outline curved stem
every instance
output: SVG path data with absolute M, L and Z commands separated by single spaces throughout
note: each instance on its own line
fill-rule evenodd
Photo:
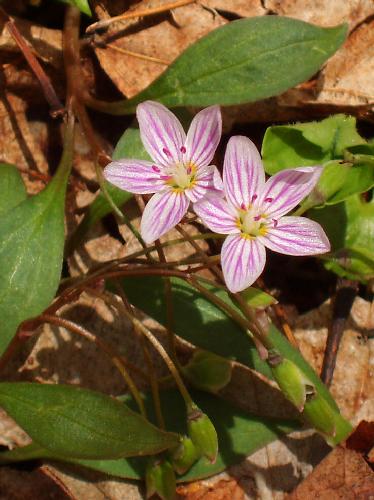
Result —
M 69 320 L 56 316 L 45 314 L 39 316 L 40 321 L 57 325 L 81 336 L 94 343 L 109 357 L 124 379 L 128 386 L 138 406 L 140 412 L 146 419 L 147 417 L 143 400 L 138 389 L 133 381 L 120 357 L 116 354 L 110 346 L 81 326 Z

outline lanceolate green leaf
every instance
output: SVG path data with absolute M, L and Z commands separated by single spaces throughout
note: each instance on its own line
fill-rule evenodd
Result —
M 207 394 L 202 394 L 197 391 L 192 391 L 193 398 L 201 409 L 209 415 L 217 431 L 219 439 L 219 453 L 215 464 L 211 464 L 205 459 L 200 460 L 183 476 L 178 477 L 178 481 L 189 481 L 215 474 L 223 470 L 228 466 L 238 462 L 258 449 L 278 438 L 281 434 L 290 432 L 298 428 L 299 424 L 297 421 L 291 421 L 262 418 L 247 414 L 227 402 Z M 0 454 L 0 463 L 7 463 L 38 458 L 60 459 L 97 470 L 108 474 L 123 478 L 138 479 L 144 475 L 146 460 L 139 458 L 112 460 L 82 460 L 67 458 L 61 458 L 34 443 L 29 446 Z M 161 393 L 162 406 L 167 410 L 164 414 L 168 429 L 182 433 L 186 432 L 185 425 L 185 406 L 179 394 L 175 389 Z M 152 408 L 151 396 L 147 396 L 147 407 Z
M 260 372 L 268 377 L 272 378 L 271 372 L 267 364 L 261 360 L 253 343 L 237 324 L 230 319 L 223 311 L 213 304 L 198 292 L 190 285 L 178 278 L 172 278 L 173 305 L 175 333 L 190 342 L 199 347 L 244 364 Z M 162 278 L 149 277 L 123 278 L 122 284 L 130 301 L 162 324 L 166 325 L 166 312 L 164 296 L 164 286 Z M 297 350 L 293 348 L 279 331 L 272 325 L 270 329 L 269 336 L 272 342 L 281 355 L 292 360 L 305 374 L 313 383 L 333 407 L 337 408 L 334 400 L 327 389 L 312 369 Z M 227 293 L 220 289 L 210 286 L 206 287 L 230 306 L 235 307 Z
M 4 214 L 12 209 L 27 198 L 26 190 L 21 176 L 18 170 L 15 166 L 3 163 L 0 163 L 0 216 L 2 217 Z
M 338 49 L 345 39 L 347 31 L 346 25 L 330 28 L 322 28 L 294 19 L 277 16 L 265 16 L 234 21 L 215 30 L 192 45 L 154 82 L 145 90 L 130 100 L 103 105 L 101 110 L 115 114 L 133 113 L 137 104 L 148 99 L 156 100 L 170 107 L 191 105 L 204 106 L 215 104 L 228 105 L 254 101 L 277 95 L 312 76 L 333 53 Z
M 15 333 L 18 326 L 22 321 L 39 314 L 47 307 L 54 296 L 60 279 L 64 241 L 64 213 L 66 185 L 72 162 L 72 130 L 68 129 L 65 141 L 65 149 L 58 171 L 53 180 L 44 191 L 37 195 L 26 199 L 0 218 L 0 356 L 4 352 Z
M 153 454 L 177 445 L 179 441 L 178 435 L 162 431 L 130 409 L 123 403 L 103 394 L 73 386 L 29 383 L 0 383 L 0 404 L 7 412 L 29 435 L 40 446 L 59 456 L 91 459 L 116 458 L 128 456 L 136 456 Z

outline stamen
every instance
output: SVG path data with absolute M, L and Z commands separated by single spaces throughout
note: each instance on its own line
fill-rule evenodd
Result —
M 188 166 L 187 170 L 187 174 L 190 175 L 192 171 L 192 170 L 191 166 Z
M 240 206 L 240 207 L 244 212 L 246 210 L 246 206 L 244 202 L 242 202 Z
M 166 148 L 164 146 L 163 150 L 162 150 L 165 155 L 170 157 L 171 155 L 170 151 Z
M 254 221 L 256 221 L 256 222 L 260 220 L 261 219 L 261 215 L 258 215 L 254 217 Z
M 159 179 L 166 181 L 170 180 L 171 178 L 172 180 L 172 176 L 163 175 L 159 177 L 161 178 Z
M 267 202 L 271 203 L 273 200 L 273 198 L 269 197 L 267 197 L 267 199 L 266 197 L 264 201 Z
M 275 228 L 276 228 L 278 224 L 278 220 L 274 219 L 272 219 L 274 229 Z
M 252 204 L 258 197 L 258 195 L 256 194 L 254 194 L 251 199 Z
M 186 153 L 186 149 L 185 146 L 182 146 L 180 149 L 181 153 L 185 154 Z
M 160 168 L 155 165 L 152 165 L 152 170 L 157 173 L 161 172 L 160 171 Z

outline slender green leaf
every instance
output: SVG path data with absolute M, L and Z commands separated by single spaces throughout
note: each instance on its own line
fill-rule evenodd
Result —
M 73 386 L 29 383 L 0 383 L 0 404 L 7 412 L 29 435 L 36 443 L 59 456 L 92 459 L 115 458 L 153 454 L 177 445 L 179 441 L 178 435 L 161 431 L 137 413 L 131 410 L 123 403 L 103 394 Z
M 291 18 L 276 16 L 263 16 L 234 21 L 213 31 L 192 45 L 155 81 L 146 89 L 132 99 L 103 106 L 103 111 L 118 114 L 132 113 L 138 103 L 148 99 L 157 100 L 170 107 L 183 106 L 206 106 L 212 104 L 229 105 L 255 101 L 279 94 L 289 88 L 311 77 L 322 65 L 343 43 L 347 32 L 347 25 L 330 28 L 322 28 Z
M 175 333 L 198 347 L 237 361 L 258 371 L 268 377 L 272 378 L 271 371 L 266 363 L 260 359 L 257 350 L 251 341 L 238 325 L 234 322 L 220 309 L 204 297 L 190 285 L 178 278 L 171 278 L 173 298 L 174 324 Z M 164 286 L 162 278 L 149 277 L 123 278 L 122 284 L 129 299 L 132 303 L 162 324 L 167 324 L 164 294 Z M 269 338 L 281 355 L 293 361 L 313 383 L 333 407 L 337 408 L 334 400 L 327 389 L 313 370 L 304 359 L 298 350 L 294 349 L 277 329 L 271 324 Z M 227 293 L 221 289 L 210 286 L 206 287 L 230 306 L 235 307 Z
M 262 418 L 247 414 L 227 402 L 207 394 L 202 394 L 197 391 L 192 391 L 193 398 L 201 409 L 209 415 L 217 431 L 219 440 L 219 453 L 215 464 L 211 464 L 205 459 L 201 459 L 184 475 L 178 478 L 179 481 L 190 481 L 216 474 L 229 466 L 242 460 L 246 456 L 276 439 L 282 434 L 290 432 L 298 428 L 300 424 L 296 421 L 291 421 Z M 146 460 L 137 458 L 114 460 L 82 460 L 67 458 L 62 458 L 52 454 L 34 443 L 29 446 L 0 454 L 0 463 L 5 463 L 40 458 L 59 459 L 82 465 L 112 475 L 123 478 L 138 479 L 144 476 Z M 167 427 L 176 432 L 182 433 L 186 432 L 185 404 L 176 390 L 161 392 L 161 400 L 163 408 L 167 409 L 165 416 Z M 151 396 L 147 395 L 147 408 L 152 409 Z
M 3 216 L 7 212 L 16 207 L 16 206 L 27 198 L 26 189 L 21 176 L 18 170 L 15 166 L 3 163 L 0 163 L 0 191 L 1 195 L 0 200 L 0 216 Z
M 40 194 L 26 199 L 0 218 L 0 356 L 4 352 L 15 333 L 18 326 L 22 321 L 39 314 L 47 307 L 54 296 L 60 279 L 64 241 L 64 213 L 66 185 L 72 162 L 72 130 L 67 135 L 64 153 L 57 173 L 51 183 Z

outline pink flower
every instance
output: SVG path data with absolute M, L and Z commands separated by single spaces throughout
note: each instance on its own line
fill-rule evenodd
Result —
M 195 211 L 207 226 L 214 232 L 229 235 L 225 240 L 222 247 L 221 260 L 224 277 L 229 291 L 236 292 L 243 290 L 252 284 L 263 271 L 266 259 L 265 247 L 277 252 L 290 255 L 313 255 L 327 252 L 330 248 L 329 242 L 321 226 L 315 222 L 303 217 L 284 215 L 296 207 L 311 191 L 317 182 L 322 171 L 322 167 L 303 167 L 280 171 L 265 182 L 265 175 L 260 155 L 252 141 L 245 137 L 237 136 L 229 140 L 224 160 L 223 179 L 223 189 L 225 196 L 217 196 L 199 201 L 194 204 Z
M 163 235 L 181 221 L 188 209 L 190 201 L 195 202 L 201 199 L 209 193 L 213 193 L 222 188 L 220 176 L 215 166 L 210 165 L 222 134 L 222 120 L 219 106 L 211 106 L 199 112 L 193 119 L 187 135 L 178 119 L 164 106 L 156 102 L 147 101 L 137 106 L 137 114 L 142 142 L 153 162 L 133 159 L 124 159 L 112 162 L 104 169 L 104 175 L 107 180 L 118 187 L 132 193 L 144 194 L 155 193 L 146 206 L 141 221 L 141 234 L 146 243 L 151 243 Z

